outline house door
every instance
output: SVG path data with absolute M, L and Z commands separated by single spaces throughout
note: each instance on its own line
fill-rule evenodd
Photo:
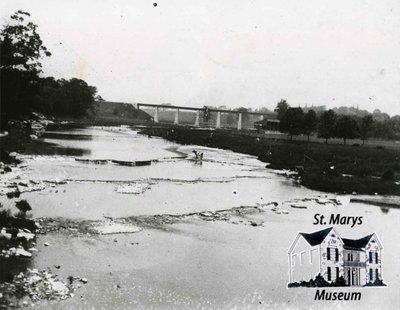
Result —
M 349 268 L 348 271 L 347 277 L 348 281 L 348 285 L 351 286 L 352 285 L 351 278 L 351 272 Z
M 359 278 L 359 269 L 357 268 L 352 268 L 351 271 L 349 269 L 349 282 L 350 286 L 355 286 L 360 285 Z

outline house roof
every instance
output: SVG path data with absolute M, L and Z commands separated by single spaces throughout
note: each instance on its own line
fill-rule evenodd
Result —
M 356 240 L 350 239 L 344 239 L 343 237 L 342 241 L 344 242 L 344 247 L 350 249 L 356 249 L 362 250 L 360 249 L 365 248 L 368 243 L 373 235 L 373 233 L 362 238 Z
M 306 241 L 312 246 L 318 245 L 322 243 L 322 242 L 329 233 L 333 228 L 331 227 L 326 229 L 325 229 L 312 233 L 300 233 L 301 237 L 302 235 Z
M 331 227 L 312 233 L 305 233 L 299 232 L 296 237 L 288 251 L 289 255 L 291 253 L 299 240 L 300 236 L 304 238 L 310 246 L 315 246 L 321 244 L 332 230 L 338 237 L 340 241 L 345 249 L 358 250 L 364 250 L 368 244 L 371 240 L 372 237 L 375 243 L 376 242 L 380 249 L 384 249 L 375 233 L 371 234 L 359 239 L 349 239 L 341 238 L 340 236 L 333 227 Z

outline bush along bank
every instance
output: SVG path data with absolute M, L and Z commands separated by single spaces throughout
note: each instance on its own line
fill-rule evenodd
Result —
M 348 285 L 347 285 L 345 280 L 342 276 L 332 282 L 329 282 L 324 279 L 321 274 L 318 274 L 315 278 L 308 281 L 295 282 L 291 283 L 288 284 L 288 288 L 305 287 L 339 287 L 350 286 Z M 363 286 L 386 286 L 386 285 L 382 280 L 378 279 L 373 282 L 369 282 Z
M 0 137 L 0 161 L 4 164 L 14 164 L 19 163 L 12 154 L 16 152 L 23 152 L 27 144 L 33 140 L 35 140 L 39 137 L 44 133 L 47 126 L 54 124 L 53 120 L 49 120 L 42 115 L 38 113 L 33 112 L 29 119 L 23 120 L 12 120 L 7 123 L 7 130 L 6 134 Z
M 240 133 L 229 130 L 208 130 L 174 126 L 176 127 L 151 127 L 142 129 L 142 133 L 161 137 L 167 140 L 183 144 L 191 144 L 226 149 L 246 154 L 255 155 L 262 161 L 268 164 L 268 168 L 277 169 L 287 169 L 299 172 L 297 178 L 301 184 L 309 188 L 326 192 L 367 194 L 372 195 L 376 194 L 383 195 L 400 195 L 400 171 L 399 152 L 395 150 L 362 146 L 332 145 L 328 144 L 278 140 L 249 136 L 246 132 Z
M 33 251 L 36 251 L 35 247 L 36 230 L 39 228 L 35 222 L 25 217 L 27 211 L 21 211 L 15 216 L 11 216 L 11 212 L 7 209 L 0 210 L 0 257 L 6 258 L 13 257 L 31 257 Z M 26 206 L 28 204 L 25 200 L 21 200 L 21 202 L 25 202 Z M 2 208 L 1 204 L 0 208 Z

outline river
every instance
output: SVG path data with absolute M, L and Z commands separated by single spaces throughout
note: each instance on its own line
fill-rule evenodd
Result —
M 141 227 L 139 232 L 106 235 L 78 234 L 56 231 L 38 237 L 37 247 L 39 251 L 32 259 L 31 266 L 40 269 L 62 266 L 55 272 L 64 279 L 71 275 L 85 276 L 89 282 L 76 291 L 76 297 L 62 301 L 40 301 L 34 308 L 79 309 L 118 309 L 157 308 L 193 309 L 238 308 L 292 308 L 391 309 L 400 306 L 398 287 L 400 280 L 398 229 L 400 222 L 400 210 L 349 202 L 349 197 L 322 193 L 302 187 L 281 173 L 269 169 L 254 157 L 223 150 L 195 146 L 179 145 L 157 138 L 145 136 L 127 127 L 90 127 L 88 128 L 48 132 L 30 147 L 24 160 L 26 166 L 19 178 L 49 185 L 41 190 L 20 194 L 31 204 L 33 218 L 47 217 L 76 223 L 86 222 L 100 225 L 114 219 L 159 215 L 186 215 L 175 222 L 156 226 Z M 362 226 L 338 225 L 334 228 L 345 238 L 357 239 L 374 232 L 378 235 L 383 245 L 383 277 L 388 286 L 383 288 L 358 288 L 362 293 L 361 301 L 342 302 L 314 301 L 315 290 L 308 288 L 287 289 L 288 277 L 288 249 L 298 231 L 311 232 L 328 227 L 313 225 L 315 213 L 326 215 L 363 216 Z M 228 210 L 242 206 L 256 207 L 261 211 L 247 214 L 231 214 L 227 220 L 209 220 L 193 215 L 205 211 Z M 148 161 L 152 164 L 143 166 L 123 166 L 119 162 Z M 195 160 L 193 150 L 204 152 L 204 159 L 201 163 Z M 343 204 L 318 203 L 318 200 L 337 199 Z M 3 206 L 12 208 L 13 201 L 0 197 Z M 305 209 L 290 207 L 295 203 L 306 205 Z

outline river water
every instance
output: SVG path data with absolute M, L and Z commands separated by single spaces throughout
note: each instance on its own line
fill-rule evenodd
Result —
M 105 217 L 124 217 L 136 215 L 167 214 L 179 214 L 209 210 L 217 210 L 270 201 L 281 201 L 308 195 L 312 192 L 304 188 L 293 186 L 292 182 L 266 169 L 264 164 L 253 157 L 222 150 L 192 146 L 179 146 L 161 139 L 144 136 L 125 128 L 111 128 L 106 129 L 96 128 L 74 130 L 70 132 L 51 132 L 44 136 L 43 143 L 38 143 L 38 147 L 33 146 L 30 152 L 37 154 L 29 161 L 29 169 L 24 177 L 31 180 L 68 181 L 68 184 L 57 186 L 57 194 L 52 187 L 38 193 L 33 192 L 22 195 L 32 204 L 34 217 L 62 217 L 74 219 L 96 220 Z M 110 160 L 133 161 L 154 160 L 150 166 L 131 167 L 112 163 L 98 164 L 76 161 L 75 158 L 93 160 Z M 148 189 L 139 195 L 120 194 L 117 189 L 125 184 L 135 184 L 139 187 L 148 185 Z M 195 161 L 193 150 L 204 152 L 204 159 L 201 164 Z M 64 156 L 69 154 L 80 154 L 80 156 Z
M 303 188 L 285 176 L 269 169 L 254 157 L 223 150 L 194 146 L 182 146 L 157 138 L 141 135 L 127 127 L 92 127 L 81 129 L 49 132 L 30 147 L 21 179 L 56 184 L 39 191 L 25 192 L 20 196 L 31 204 L 33 218 L 46 217 L 74 220 L 105 221 L 110 218 L 125 218 L 133 216 L 170 214 L 175 215 L 228 209 L 244 206 L 262 206 L 272 202 L 277 203 L 281 212 L 267 208 L 264 212 L 242 216 L 230 221 L 205 221 L 194 218 L 166 225 L 161 229 L 146 228 L 134 234 L 75 236 L 57 232 L 38 237 L 38 251 L 32 261 L 31 266 L 41 269 L 57 265 L 62 266 L 57 272 L 60 276 L 79 275 L 87 277 L 90 282 L 76 292 L 79 296 L 60 302 L 52 301 L 39 303 L 35 307 L 65 309 L 207 308 L 308 308 L 377 308 L 394 309 L 400 306 L 398 287 L 400 280 L 398 229 L 400 222 L 400 210 L 388 209 L 349 202 L 349 197 L 331 195 Z M 352 216 L 363 216 L 363 224 L 355 227 L 344 225 L 335 227 L 344 238 L 358 239 L 375 231 L 383 244 L 383 277 L 388 286 L 384 288 L 358 288 L 362 293 L 362 301 L 342 302 L 314 302 L 315 289 L 287 289 L 288 275 L 287 251 L 298 231 L 311 232 L 328 227 L 313 225 L 315 213 L 324 214 L 328 219 L 331 213 Z M 307 209 L 292 208 L 291 204 L 305 198 L 312 199 L 338 198 L 343 205 L 306 202 Z M 124 166 L 115 161 L 141 161 L 151 160 L 151 166 Z M 202 151 L 204 155 L 203 163 L 195 162 L 193 150 Z M 12 201 L 2 199 L 4 205 L 11 207 Z M 249 225 L 252 221 L 262 224 L 256 227 Z M 132 188 L 137 193 L 121 193 Z

